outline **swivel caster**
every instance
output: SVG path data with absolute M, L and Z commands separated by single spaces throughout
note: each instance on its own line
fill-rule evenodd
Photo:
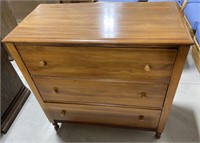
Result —
M 160 139 L 161 135 L 161 133 L 156 133 L 155 136 L 156 139 Z
M 57 132 L 59 128 L 59 126 L 57 122 L 53 122 L 55 123 L 52 123 L 54 127 L 54 128 Z

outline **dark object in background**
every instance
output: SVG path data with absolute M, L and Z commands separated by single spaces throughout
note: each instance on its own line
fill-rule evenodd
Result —
M 24 104 L 26 100 L 30 94 L 30 91 L 25 87 L 14 69 L 9 60 L 9 57 L 5 47 L 1 42 L 1 131 L 2 133 L 6 133 L 12 124 L 16 117 L 18 113 Z M 1 1 L 2 8 L 1 15 L 1 39 L 7 35 L 17 24 L 14 17 L 8 6 L 8 5 L 7 1 Z

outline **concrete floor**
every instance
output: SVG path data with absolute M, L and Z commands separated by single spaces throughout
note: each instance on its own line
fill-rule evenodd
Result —
M 160 143 L 167 142 L 200 142 L 200 75 L 197 70 L 195 66 L 190 52 L 188 56 L 187 60 L 176 94 L 170 114 L 169 118 L 166 125 L 165 129 L 160 139 L 158 140 L 154 138 L 154 132 L 122 128 L 115 127 L 111 127 L 88 125 L 71 124 L 67 123 L 63 124 L 57 134 L 53 127 L 49 122 L 43 112 L 40 106 L 32 93 L 20 112 L 7 134 L 1 135 L 0 140 L 1 143 L 52 143 L 75 142 L 156 142 Z M 24 83 L 27 85 L 23 77 L 17 68 L 15 63 L 13 63 Z

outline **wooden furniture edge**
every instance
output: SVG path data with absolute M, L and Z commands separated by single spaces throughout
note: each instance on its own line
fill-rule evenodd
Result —
M 194 37 L 194 32 L 186 16 L 184 14 L 184 18 L 186 22 L 187 26 L 187 27 L 189 30 L 191 36 Z
M 112 127 L 113 128 L 117 128 L 121 127 L 127 129 L 134 129 L 141 130 L 152 131 L 156 131 L 156 129 L 152 128 L 138 127 L 131 127 L 123 125 L 116 125 L 118 126 L 115 125 L 103 123 L 93 123 L 85 122 L 77 121 L 73 121 L 59 120 L 55 120 L 55 123 L 68 123 L 72 124 L 87 125 L 91 125 L 100 126 L 98 127 L 103 126 Z
M 6 112 L 5 115 L 2 116 L 1 125 L 1 132 L 3 133 L 7 133 L 8 130 L 17 116 L 20 111 L 20 110 L 23 106 L 25 102 L 28 98 L 31 92 L 30 91 L 30 90 L 23 85 L 19 92 L 17 94 L 14 100 L 9 108 Z
M 199 71 L 200 74 L 200 52 L 197 48 L 196 45 L 193 45 L 192 48 L 192 55 L 193 59 L 198 71 Z
M 190 46 L 188 45 L 189 46 L 184 45 L 186 46 L 180 46 L 178 49 L 178 51 L 176 61 L 173 69 L 171 78 L 165 100 L 163 107 L 158 125 L 158 128 L 157 128 L 155 137 L 158 138 L 160 138 L 162 132 L 163 132 L 166 122 L 167 121 L 170 110 L 178 85 L 181 75 L 187 56 L 189 49 Z
M 13 58 L 16 62 L 19 68 L 22 72 L 22 73 L 25 78 L 31 89 L 38 101 L 43 110 L 45 110 L 44 103 L 37 88 L 36 88 L 35 84 L 32 79 L 29 72 L 28 71 L 22 59 L 13 43 L 5 43 L 6 46 L 11 54 Z M 51 123 L 52 121 L 53 123 L 53 121 L 47 113 L 48 112 L 44 112 Z
M 193 39 L 194 41 L 195 46 L 196 46 L 198 51 L 200 52 L 200 46 L 198 42 L 197 41 L 196 34 Z
M 184 0 L 182 5 L 181 8 L 181 12 L 183 12 L 188 2 L 188 0 Z
M 193 31 L 191 26 L 188 20 L 187 21 L 187 17 L 184 15 L 184 11 L 181 10 L 177 4 L 177 8 L 179 11 L 179 15 L 182 22 L 184 26 L 187 31 L 188 35 L 188 38 L 192 41 L 193 41 L 192 37 L 194 36 L 194 31 Z

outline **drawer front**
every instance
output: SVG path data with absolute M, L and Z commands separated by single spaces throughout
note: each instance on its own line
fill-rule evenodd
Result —
M 46 103 L 45 106 L 45 110 L 53 120 L 64 121 L 69 121 L 82 122 L 93 123 L 108 124 L 126 126 L 134 127 L 138 128 L 155 129 L 157 128 L 158 123 L 160 115 L 160 110 L 148 110 L 142 109 L 122 108 L 107 107 L 101 106 L 91 106 L 85 105 L 65 104 L 60 104 Z
M 173 66 L 176 56 L 176 49 L 156 49 L 134 48 L 111 48 L 79 47 L 59 47 L 37 46 L 16 46 L 21 56 L 30 72 L 32 76 L 54 76 L 76 78 L 104 79 L 127 80 L 131 81 L 135 80 L 140 81 L 165 82 L 169 82 Z
M 88 80 L 76 80 L 56 78 L 34 78 L 34 82 L 35 82 L 39 90 L 44 101 L 51 102 L 70 103 L 68 102 L 74 103 L 97 104 L 107 104 L 129 106 L 134 106 L 149 107 L 161 109 L 164 101 L 165 94 L 167 89 L 167 85 L 163 84 L 154 84 L 152 83 L 146 84 L 127 82 L 119 82 Z

